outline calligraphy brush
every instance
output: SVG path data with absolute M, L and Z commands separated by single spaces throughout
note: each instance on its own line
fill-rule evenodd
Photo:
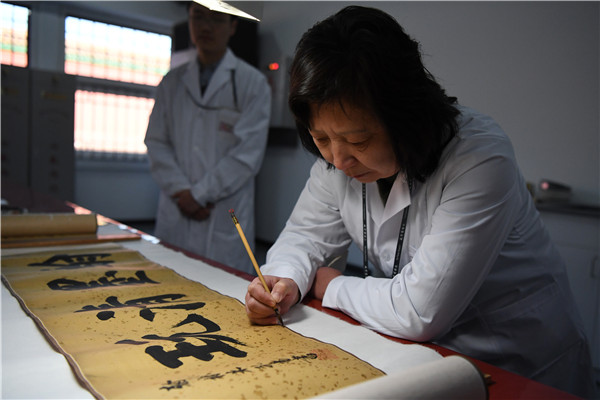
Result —
M 268 286 L 261 272 L 255 257 L 250 247 L 243 231 L 234 213 L 234 209 L 230 209 L 229 212 L 234 223 L 242 240 L 248 254 L 253 264 L 255 270 L 263 286 L 267 293 L 270 293 Z M 276 315 L 281 325 L 284 326 L 282 318 L 276 305 L 274 309 Z

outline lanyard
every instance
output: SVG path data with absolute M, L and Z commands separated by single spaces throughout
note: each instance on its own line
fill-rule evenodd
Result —
M 363 217 L 363 259 L 364 277 L 369 276 L 368 266 L 367 223 L 366 187 L 364 183 L 362 185 L 362 195 Z M 409 206 L 406 206 L 404 210 L 395 254 L 392 278 L 398 274 L 399 268 L 399 263 L 406 230 L 407 221 Z M 410 178 L 408 182 L 410 194 L 412 191 L 412 181 Z

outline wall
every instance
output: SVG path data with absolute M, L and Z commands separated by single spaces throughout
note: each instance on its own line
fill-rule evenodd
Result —
M 396 17 L 409 33 L 421 42 L 427 66 L 452 95 L 457 96 L 461 102 L 494 116 L 512 139 L 519 163 L 527 180 L 534 182 L 547 178 L 571 184 L 577 200 L 598 204 L 599 199 L 599 73 L 599 2 L 405 2 L 370 2 L 358 3 L 383 9 Z M 181 4 L 168 1 L 144 2 L 132 1 L 24 2 L 38 10 L 33 16 L 31 37 L 39 51 L 31 55 L 32 67 L 58 71 L 62 66 L 61 50 L 54 47 L 62 33 L 61 22 L 66 8 L 77 8 L 80 16 L 109 18 L 118 23 L 133 19 L 140 28 L 145 26 L 168 31 L 171 25 L 180 20 Z M 272 241 L 283 226 L 307 177 L 313 158 L 297 148 L 269 148 L 258 181 L 257 230 L 261 239 Z M 344 2 L 237 1 L 235 5 L 259 16 L 260 53 L 263 64 L 276 57 L 291 56 L 300 37 L 313 24 L 349 4 Z M 97 188 L 95 202 L 107 204 L 114 203 L 109 197 L 118 195 L 111 174 L 99 175 L 93 184 Z M 76 202 L 90 192 L 83 182 L 90 182 L 78 169 L 76 177 Z M 119 195 L 119 203 L 126 212 L 141 200 L 135 196 Z M 150 188 L 149 176 L 134 170 L 128 179 L 145 179 Z M 105 210 L 110 217 L 126 219 L 117 211 Z
M 394 2 L 267 2 L 263 5 L 260 29 L 263 64 L 278 53 L 291 56 L 301 35 L 315 23 L 349 4 L 359 4 L 379 8 L 395 16 L 407 32 L 421 43 L 425 64 L 452 96 L 457 96 L 460 102 L 493 116 L 505 130 L 513 142 L 518 161 L 527 180 L 536 184 L 543 177 L 572 185 L 576 201 L 600 204 L 599 80 L 599 2 L 432 2 L 428 1 Z M 302 150 L 270 149 L 258 181 L 289 182 L 285 187 L 270 191 L 259 204 L 258 215 L 268 215 L 275 205 L 280 209 L 291 210 L 295 198 L 303 186 L 303 177 L 308 175 L 306 159 L 298 154 Z M 274 240 L 273 232 L 279 232 L 285 221 L 277 214 L 270 218 L 257 220 L 260 238 Z

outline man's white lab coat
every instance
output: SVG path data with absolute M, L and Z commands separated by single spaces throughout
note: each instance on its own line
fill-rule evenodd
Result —
M 254 179 L 260 168 L 266 147 L 271 105 L 271 92 L 264 75 L 238 58 L 228 49 L 214 73 L 204 94 L 200 94 L 199 67 L 197 59 L 176 68 L 169 72 L 158 86 L 156 100 L 149 122 L 145 142 L 147 146 L 152 175 L 161 189 L 156 224 L 156 236 L 178 246 L 248 273 L 255 272 L 228 211 L 234 209 L 249 242 L 254 244 Z M 200 222 L 186 217 L 180 212 L 172 196 L 183 189 L 190 189 L 195 200 L 203 206 L 212 202 L 215 206 L 209 219 Z
M 563 262 L 541 221 L 516 162 L 509 139 L 493 120 L 461 106 L 460 133 L 446 147 L 438 169 L 424 183 L 416 182 L 411 197 L 404 176 L 397 177 L 385 206 L 374 183 L 367 184 L 368 214 L 368 248 L 372 276 L 366 279 L 344 276 L 332 279 L 323 299 L 323 306 L 341 310 L 373 329 L 390 335 L 418 341 L 433 341 L 462 353 L 530 377 L 571 390 L 583 387 L 589 375 L 589 356 L 581 322 L 570 291 Z M 326 265 L 335 257 L 344 253 L 352 241 L 363 248 L 363 239 L 361 183 L 346 176 L 338 170 L 328 169 L 324 161 L 318 160 L 312 168 L 310 177 L 284 230 L 269 252 L 263 274 L 293 278 L 304 296 L 310 288 L 317 268 Z M 410 205 L 399 275 L 390 280 L 403 210 Z

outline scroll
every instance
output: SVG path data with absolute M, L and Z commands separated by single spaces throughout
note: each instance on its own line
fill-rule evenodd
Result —
M 116 245 L 36 253 L 2 257 L 2 280 L 55 347 L 64 354 L 81 383 L 97 398 L 150 398 L 157 399 L 180 398 L 309 398 L 384 375 L 380 370 L 335 346 L 302 336 L 282 326 L 257 326 L 250 324 L 240 301 L 209 289 L 143 257 L 140 253 Z
M 116 235 L 97 235 L 98 226 L 96 214 L 53 213 L 43 214 L 31 213 L 27 214 L 1 215 L 1 226 L 2 248 L 10 248 L 44 246 L 57 245 L 93 243 L 105 241 L 130 240 L 139 239 L 139 235 L 129 233 Z
M 487 384 L 484 377 L 477 367 L 464 357 L 458 356 L 450 356 L 426 363 L 404 371 L 395 373 L 344 388 L 318 397 L 318 399 L 342 399 L 346 400 L 353 399 L 386 399 L 437 400 L 441 399 L 450 400 L 454 399 L 459 400 L 468 399 L 472 400 L 488 398 Z
M 51 214 L 27 214 L 5 215 L 1 217 L 2 226 L 1 230 L 3 238 L 9 237 L 42 236 L 72 234 L 94 234 L 97 230 L 97 220 L 95 214 L 49 213 Z

